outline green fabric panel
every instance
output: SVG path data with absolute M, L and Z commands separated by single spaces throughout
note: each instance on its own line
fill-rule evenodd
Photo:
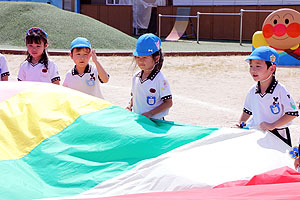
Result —
M 217 130 L 216 128 L 209 128 L 158 120 L 152 121 L 143 116 L 127 111 L 117 106 L 113 106 L 97 112 L 87 114 L 81 116 L 61 132 L 45 140 L 26 156 L 17 160 L 8 160 L 0 162 L 0 199 L 29 200 L 39 198 L 47 198 L 61 196 L 72 196 L 83 192 L 91 188 L 104 181 L 112 178 L 130 170 L 144 160 L 156 157 L 183 145 L 202 138 Z

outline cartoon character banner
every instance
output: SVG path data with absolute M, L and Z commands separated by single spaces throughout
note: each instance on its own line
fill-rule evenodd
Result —
M 283 8 L 275 11 L 268 15 L 265 20 L 262 27 L 262 31 L 255 32 L 252 38 L 252 43 L 254 49 L 260 46 L 269 46 L 277 50 L 279 54 L 279 65 L 300 65 L 300 50 L 299 46 L 300 42 L 300 13 L 295 10 L 287 8 Z

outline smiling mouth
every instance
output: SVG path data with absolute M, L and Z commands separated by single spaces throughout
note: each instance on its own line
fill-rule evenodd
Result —
M 288 38 L 288 37 L 281 39 L 273 37 L 272 36 L 273 39 L 278 40 L 284 40 Z

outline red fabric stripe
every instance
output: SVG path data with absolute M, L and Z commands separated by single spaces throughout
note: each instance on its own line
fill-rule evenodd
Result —
M 255 200 L 300 200 L 300 174 L 294 170 L 287 167 L 283 167 L 266 173 L 254 176 L 251 180 L 247 181 L 238 181 L 226 183 L 218 186 L 212 189 L 204 189 L 184 191 L 166 192 L 151 193 L 137 194 L 117 196 L 113 197 L 97 198 L 85 198 L 81 199 L 75 198 L 78 200 L 147 200 L 195 200 L 203 199 L 208 200 Z

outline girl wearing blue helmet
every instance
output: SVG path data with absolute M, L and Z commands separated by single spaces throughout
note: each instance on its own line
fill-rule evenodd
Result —
M 132 96 L 128 106 L 125 108 L 136 113 L 141 114 L 149 118 L 158 119 L 163 119 L 169 113 L 169 109 L 172 105 L 172 96 L 169 84 L 167 80 L 160 70 L 162 66 L 164 59 L 161 50 L 161 41 L 158 37 L 153 34 L 144 34 L 137 39 L 136 48 L 133 54 L 135 58 L 135 60 L 141 71 L 137 72 L 133 77 L 132 82 L 132 88 L 131 92 Z
M 298 111 L 295 105 L 295 103 L 287 89 L 275 79 L 276 66 L 278 65 L 278 60 L 279 56 L 276 50 L 270 47 L 264 46 L 256 48 L 246 60 L 248 61 L 250 66 L 249 71 L 252 77 L 257 82 L 249 91 L 245 100 L 243 112 L 240 118 L 238 126 L 242 128 L 246 127 L 246 122 L 252 115 L 252 117 L 247 126 L 252 127 L 258 127 L 264 131 L 268 130 L 274 134 L 286 143 L 291 146 L 291 139 L 288 126 L 290 125 L 292 120 L 298 116 Z

